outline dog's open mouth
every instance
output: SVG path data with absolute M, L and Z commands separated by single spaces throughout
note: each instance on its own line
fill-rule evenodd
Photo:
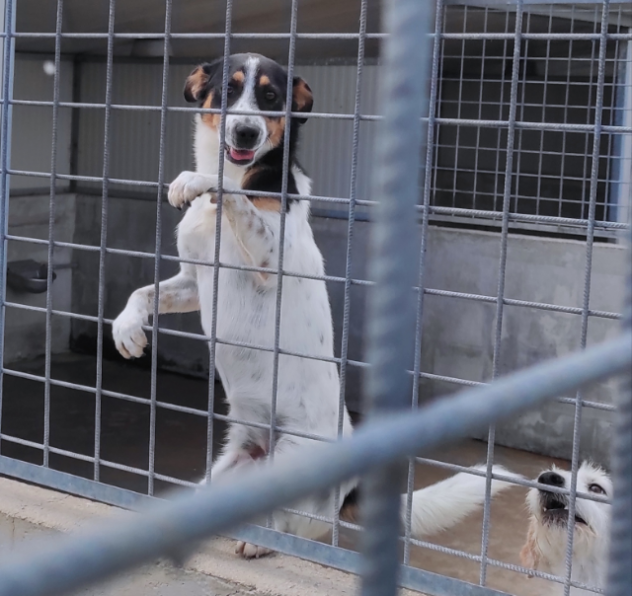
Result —
M 232 163 L 240 165 L 244 165 L 249 163 L 253 161 L 255 156 L 255 151 L 246 149 L 237 149 L 226 145 L 226 151 L 227 157 Z
M 563 501 L 550 497 L 542 504 L 542 508 L 545 520 L 553 523 L 566 524 L 568 519 L 569 511 L 567 504 Z M 574 518 L 576 523 L 587 525 L 585 520 L 581 516 L 576 513 Z

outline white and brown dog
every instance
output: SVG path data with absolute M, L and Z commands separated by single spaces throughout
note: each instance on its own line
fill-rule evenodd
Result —
M 289 124 L 284 117 L 287 73 L 279 64 L 258 54 L 238 54 L 229 57 L 225 143 L 220 146 L 220 115 L 207 113 L 195 116 L 195 171 L 183 171 L 169 187 L 169 202 L 178 209 L 190 204 L 178 228 L 177 250 L 182 258 L 213 263 L 217 225 L 221 225 L 220 262 L 234 268 L 222 267 L 218 276 L 216 365 L 229 402 L 230 416 L 246 424 L 230 423 L 226 444 L 211 471 L 213 482 L 234 471 L 265 462 L 271 449 L 269 430 L 261 427 L 271 423 L 277 275 L 268 269 L 277 267 L 280 244 L 281 199 L 241 194 L 241 190 L 279 193 L 282 189 L 285 127 L 290 125 L 288 193 L 310 195 L 311 182 L 295 158 L 300 125 L 307 119 L 294 116 Z M 309 202 L 289 198 L 285 222 L 283 269 L 307 277 L 287 276 L 283 278 L 280 326 L 280 349 L 276 403 L 276 424 L 284 430 L 336 439 L 341 414 L 343 437 L 351 434 L 352 428 L 347 410 L 339 412 L 339 376 L 334 357 L 332 318 L 325 281 L 308 277 L 324 275 L 323 258 L 315 242 L 309 222 Z M 413 494 L 413 535 L 418 537 L 449 527 L 484 502 L 485 478 L 463 473 Z M 200 312 L 204 331 L 209 336 L 213 327 L 214 267 L 182 263 L 179 275 L 159 283 L 159 313 Z M 124 357 L 140 357 L 148 341 L 142 328 L 153 312 L 154 285 L 136 290 L 112 326 L 117 349 Z M 223 58 L 197 67 L 185 81 L 184 99 L 205 108 L 221 108 Z M 275 529 L 314 539 L 326 533 L 330 525 L 308 517 L 278 511 L 274 516 Z M 305 445 L 317 446 L 319 441 L 278 431 L 274 439 L 274 459 L 278 462 Z M 292 80 L 292 112 L 310 113 L 314 101 L 310 87 L 298 76 Z M 297 503 L 296 507 L 316 516 L 334 517 L 333 491 Z M 217 195 L 209 190 L 218 188 L 218 160 L 224 159 L 222 219 L 217 223 Z M 265 555 L 266 549 L 240 543 L 237 551 L 247 557 Z M 355 480 L 340 487 L 343 498 L 354 490 Z M 495 493 L 508 485 L 494 481 L 492 488 Z M 279 117 L 262 116 L 261 111 L 279 111 Z M 288 351 L 310 357 L 289 356 Z
M 549 491 L 544 488 L 532 488 L 527 494 L 527 504 L 531 515 L 527 541 L 521 552 L 521 562 L 526 567 L 565 577 L 565 568 L 569 517 L 569 495 Z M 577 496 L 575 510 L 571 581 L 603 589 L 605 585 L 610 526 L 611 506 L 607 503 L 591 500 Z M 612 484 L 607 472 L 588 462 L 583 462 L 578 470 L 577 492 L 612 497 Z M 541 484 L 562 489 L 570 490 L 571 472 L 554 467 L 539 476 L 537 480 Z M 572 586 L 571 595 L 577 596 L 595 593 Z M 561 583 L 558 588 L 563 594 Z

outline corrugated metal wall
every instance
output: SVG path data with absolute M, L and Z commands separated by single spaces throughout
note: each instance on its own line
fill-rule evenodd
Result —
M 314 180 L 314 194 L 349 198 L 352 151 L 353 124 L 351 120 L 327 120 L 314 117 L 305 125 L 300 154 L 301 161 Z M 160 113 L 155 111 L 136 111 L 115 109 L 112 113 L 112 126 L 110 152 L 110 177 L 123 179 L 156 181 L 158 176 L 158 158 Z M 332 65 L 328 66 L 296 66 L 296 73 L 308 81 L 315 95 L 314 111 L 341 114 L 353 114 L 356 88 L 356 67 L 352 65 Z M 112 91 L 114 104 L 160 106 L 162 64 L 148 64 L 116 63 L 113 69 Z M 100 177 L 103 166 L 104 109 L 81 110 L 79 125 L 78 174 Z M 165 168 L 166 181 L 170 181 L 181 171 L 192 167 L 191 145 L 192 119 L 190 114 L 170 112 L 168 117 Z M 104 103 L 107 66 L 101 62 L 84 62 L 81 67 L 81 99 L 85 102 Z M 370 180 L 369 162 L 376 126 L 376 122 L 362 122 L 359 141 L 358 198 L 368 198 Z M 361 110 L 362 114 L 376 114 L 377 66 L 366 66 L 364 70 Z M 169 105 L 186 106 L 182 94 L 183 84 L 193 65 L 172 65 L 169 74 Z
M 13 121 L 11 163 L 12 169 L 50 173 L 51 165 L 52 123 L 52 107 L 38 106 L 15 105 L 13 109 Z M 16 57 L 14 87 L 14 100 L 52 101 L 54 78 L 44 72 L 43 65 L 48 56 L 39 56 L 19 54 Z M 57 172 L 63 174 L 68 174 L 70 170 L 71 140 L 71 109 L 60 108 L 58 113 L 57 162 Z M 11 179 L 11 190 L 23 192 L 27 189 L 40 189 L 49 187 L 49 178 L 31 177 L 14 175 Z M 66 102 L 72 101 L 72 61 L 62 59 L 60 78 L 60 100 Z M 64 187 L 68 184 L 60 181 L 57 187 Z

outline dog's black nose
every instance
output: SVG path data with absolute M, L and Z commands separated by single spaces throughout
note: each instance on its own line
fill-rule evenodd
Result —
M 234 139 L 237 149 L 251 149 L 257 143 L 259 136 L 259 129 L 245 125 L 237 125 L 234 130 Z
M 553 486 L 562 487 L 564 486 L 564 479 L 561 475 L 557 473 L 552 471 L 548 471 L 541 474 L 538 478 L 538 482 L 542 484 Z

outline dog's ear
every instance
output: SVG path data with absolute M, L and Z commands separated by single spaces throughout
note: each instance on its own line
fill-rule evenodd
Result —
M 313 95 L 310 87 L 301 77 L 294 77 L 293 82 L 292 112 L 299 112 L 308 113 L 312 111 L 313 105 Z M 306 123 L 307 119 L 305 118 L 294 118 L 294 120 L 300 124 Z
M 208 82 L 215 74 L 218 68 L 222 68 L 223 58 L 210 63 L 204 63 L 197 66 L 186 79 L 184 90 L 184 97 L 187 102 L 192 103 L 196 102 L 202 99 L 202 94 Z
M 541 557 L 541 552 L 538 546 L 536 536 L 536 530 L 537 522 L 532 519 L 529 526 L 526 543 L 521 550 L 520 555 L 520 559 L 522 566 L 530 569 L 537 570 L 539 566 Z M 533 577 L 533 575 L 529 573 L 528 577 Z

